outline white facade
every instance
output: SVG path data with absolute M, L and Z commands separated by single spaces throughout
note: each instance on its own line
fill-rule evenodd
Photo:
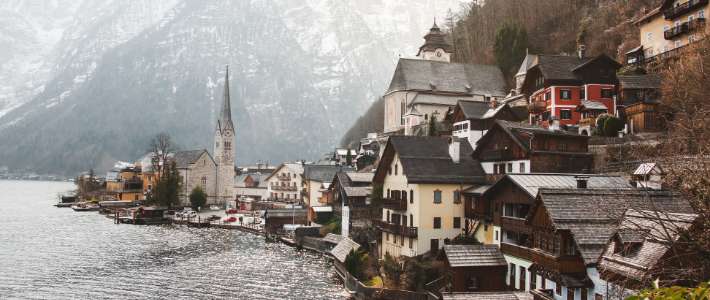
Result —
M 303 200 L 302 193 L 304 189 L 303 182 L 303 175 L 304 171 L 302 163 L 287 163 L 283 164 L 266 179 L 268 184 L 268 199 L 289 202 L 299 202 Z
M 496 164 L 500 167 L 502 165 L 506 166 L 505 167 L 505 173 L 530 173 L 531 167 L 530 160 L 513 160 L 511 161 L 484 162 L 481 163 L 481 165 L 486 174 L 496 174 L 495 169 Z

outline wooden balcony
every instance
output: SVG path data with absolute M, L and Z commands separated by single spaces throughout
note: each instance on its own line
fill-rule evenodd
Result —
M 546 101 L 532 101 L 528 106 L 528 110 L 532 113 L 541 113 L 547 110 L 547 105 Z
M 406 211 L 407 209 L 407 200 L 399 199 L 400 200 L 390 198 L 387 198 L 383 199 L 383 208 L 399 211 Z
M 505 160 L 508 158 L 512 157 L 512 151 L 509 149 L 499 149 L 495 150 L 491 150 L 483 151 L 480 157 L 481 160 L 486 161 L 492 161 Z
M 703 6 L 708 4 L 708 0 L 690 0 L 675 7 L 669 8 L 664 11 L 664 16 L 666 20 L 671 20 L 683 15 Z
M 680 25 L 674 26 L 664 32 L 664 38 L 667 40 L 671 40 L 677 37 L 705 27 L 706 23 L 705 18 L 698 18 L 690 21 L 684 22 Z
M 520 233 L 524 233 L 529 234 L 531 231 L 531 227 L 525 223 L 525 219 L 521 218 L 517 218 L 502 216 L 500 220 L 501 220 L 501 227 L 506 229 L 507 230 L 512 230 Z
M 291 176 L 290 176 L 286 174 L 281 174 L 283 175 L 277 175 L 277 179 L 281 180 L 282 181 L 289 181 L 291 180 Z
M 388 232 L 394 234 L 400 235 L 405 237 L 414 238 L 418 238 L 418 228 L 416 227 L 403 226 L 403 225 L 388 223 L 384 221 L 378 220 L 374 222 L 378 229 L 384 232 Z
M 581 257 L 577 256 L 557 256 L 543 251 L 539 249 L 529 248 L 522 246 L 505 243 L 501 243 L 501 251 L 505 254 L 518 257 L 527 260 L 531 261 L 549 270 L 553 270 L 558 273 L 584 273 L 586 270 L 584 263 Z

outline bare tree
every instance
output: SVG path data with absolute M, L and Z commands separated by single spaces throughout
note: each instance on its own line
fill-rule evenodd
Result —
M 151 140 L 150 144 L 151 160 L 153 167 L 154 171 L 158 173 L 158 177 L 159 179 L 167 165 L 167 161 L 170 154 L 174 150 L 174 146 L 171 138 L 169 134 L 165 133 L 159 133 Z

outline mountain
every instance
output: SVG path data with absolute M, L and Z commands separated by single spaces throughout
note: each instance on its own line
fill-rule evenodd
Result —
M 143 154 L 151 137 L 162 131 L 170 133 L 180 148 L 211 148 L 214 126 L 219 107 L 225 64 L 230 66 L 233 116 L 237 130 L 236 158 L 239 164 L 267 160 L 273 163 L 287 160 L 316 158 L 336 145 L 338 138 L 385 88 L 399 55 L 413 55 L 435 16 L 441 17 L 449 9 L 458 7 L 460 1 L 422 0 L 411 1 L 377 0 L 340 1 L 334 0 L 289 1 L 285 0 L 219 1 L 177 0 L 161 1 L 140 0 L 124 1 L 71 1 L 57 0 L 51 3 L 63 9 L 56 17 L 35 16 L 33 12 L 42 10 L 21 0 L 1 9 L 0 22 L 12 22 L 7 14 L 26 19 L 28 26 L 0 30 L 1 37 L 11 36 L 23 48 L 7 51 L 17 61 L 27 61 L 27 49 L 38 48 L 33 70 L 21 72 L 18 77 L 38 77 L 26 97 L 12 96 L 0 101 L 0 141 L 0 165 L 27 171 L 68 174 L 90 168 L 104 169 L 117 160 L 131 160 Z M 49 42 L 38 29 L 33 36 L 21 33 L 39 27 L 61 32 L 61 39 Z M 16 83 L 2 86 L 0 90 L 26 90 L 21 79 Z M 0 78 L 14 76 L 4 64 Z

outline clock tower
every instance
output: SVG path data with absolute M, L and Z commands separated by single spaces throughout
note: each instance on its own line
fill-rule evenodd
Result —
M 446 62 L 450 62 L 453 51 L 453 47 L 447 42 L 447 34 L 441 31 L 435 21 L 434 24 L 427 35 L 424 36 L 425 41 L 424 45 L 421 46 L 417 55 L 420 59 L 428 60 Z
M 221 204 L 229 200 L 233 200 L 235 196 L 234 187 L 235 165 L 235 129 L 232 121 L 229 85 L 229 70 L 226 66 L 223 101 L 221 108 L 221 112 L 217 121 L 214 139 L 214 158 L 217 166 L 216 171 L 216 189 L 215 194 L 217 197 L 217 202 Z

